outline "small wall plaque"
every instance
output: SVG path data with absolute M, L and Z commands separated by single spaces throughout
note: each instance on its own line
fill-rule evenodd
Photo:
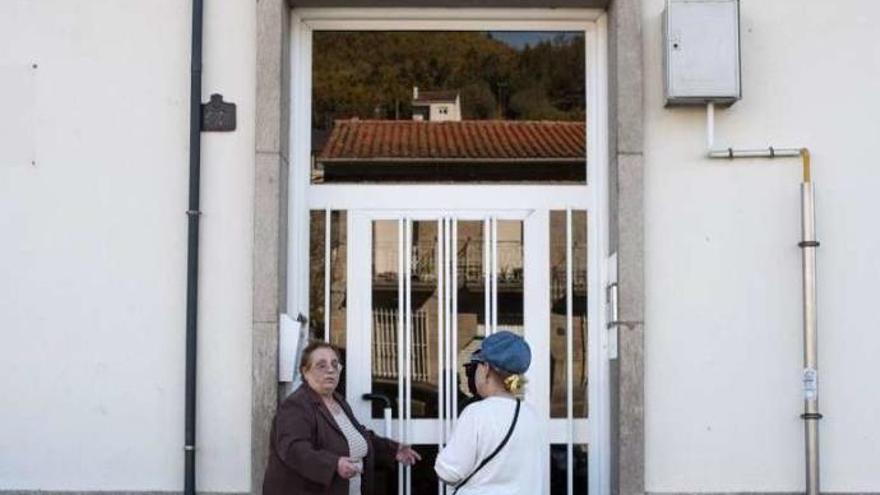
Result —
M 236 106 L 234 103 L 224 102 L 221 94 L 211 94 L 209 103 L 202 103 L 201 124 L 201 130 L 204 132 L 227 132 L 236 130 Z

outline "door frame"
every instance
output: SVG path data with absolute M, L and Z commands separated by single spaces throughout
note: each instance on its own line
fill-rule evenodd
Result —
M 414 208 L 462 208 L 466 209 L 529 208 L 532 204 L 547 202 L 555 209 L 585 209 L 589 211 L 590 261 L 590 309 L 596 316 L 591 330 L 596 336 L 588 357 L 591 382 L 588 392 L 590 405 L 590 493 L 610 494 L 610 409 L 607 316 L 604 288 L 609 280 L 607 257 L 609 229 L 608 186 L 609 161 L 608 142 L 608 108 L 607 15 L 598 9 L 558 9 L 382 8 L 360 9 L 338 8 L 308 8 L 291 10 L 290 63 L 290 164 L 288 170 L 288 208 L 286 304 L 288 314 L 308 313 L 308 281 L 309 211 L 316 209 L 354 209 L 372 205 L 382 208 L 394 208 L 390 198 L 410 197 Z M 313 30 L 438 30 L 581 31 L 585 33 L 588 184 L 559 186 L 521 185 L 386 186 L 382 185 L 313 185 L 310 181 L 310 141 L 312 34 Z M 486 198 L 493 198 L 491 204 L 486 204 Z

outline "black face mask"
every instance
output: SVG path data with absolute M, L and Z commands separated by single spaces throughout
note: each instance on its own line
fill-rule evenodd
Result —
M 471 362 L 464 365 L 467 379 L 468 390 L 472 396 L 474 400 L 482 399 L 481 395 L 478 393 L 476 385 L 476 371 L 479 364 L 475 362 Z

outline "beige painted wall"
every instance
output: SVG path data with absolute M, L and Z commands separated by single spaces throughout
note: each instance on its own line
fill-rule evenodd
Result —
M 16 162 L 0 164 L 0 397 L 0 489 L 63 490 L 181 490 L 183 474 L 184 318 L 191 3 L 166 0 L 143 2 L 104 0 L 0 1 L 0 92 L 10 91 L 4 70 L 39 64 L 33 76 L 33 149 L 36 163 Z M 238 105 L 238 131 L 203 136 L 202 229 L 198 401 L 198 486 L 200 491 L 248 491 L 250 487 L 251 262 L 254 148 L 255 8 L 253 2 L 205 2 L 204 95 L 219 92 Z M 0 148 L 20 145 L 0 135 Z
M 646 307 L 645 341 L 646 489 L 653 492 L 799 491 L 804 489 L 801 376 L 802 356 L 799 196 L 799 161 L 709 161 L 703 158 L 705 109 L 663 108 L 661 57 L 661 0 L 643 0 L 645 117 Z M 878 3 L 865 0 L 832 2 L 777 0 L 770 2 L 742 1 L 743 99 L 728 110 L 716 110 L 716 144 L 723 147 L 808 146 L 812 150 L 817 201 L 819 329 L 820 407 L 826 418 L 821 422 L 822 488 L 830 492 L 877 491 L 880 486 L 880 406 L 875 367 L 880 341 L 876 283 L 880 278 L 880 234 L 875 226 L 880 178 L 874 148 L 880 132 L 880 98 L 876 89 L 880 74 L 880 45 L 877 41 Z

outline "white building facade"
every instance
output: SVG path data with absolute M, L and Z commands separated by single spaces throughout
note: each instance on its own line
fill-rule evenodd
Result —
M 401 205 L 370 206 L 376 197 L 310 196 L 313 186 L 296 180 L 297 164 L 310 162 L 297 134 L 308 89 L 301 30 L 321 24 L 358 30 L 371 23 L 411 22 L 413 30 L 452 24 L 458 29 L 499 29 L 537 23 L 583 26 L 588 35 L 589 130 L 590 185 L 529 190 L 513 199 L 532 211 L 586 209 L 596 219 L 590 278 L 591 343 L 591 417 L 576 427 L 590 447 L 590 491 L 598 493 L 791 493 L 804 491 L 800 214 L 799 159 L 710 160 L 706 156 L 706 107 L 664 107 L 662 0 L 374 2 L 377 11 L 358 1 L 207 1 L 204 13 L 203 102 L 214 92 L 238 107 L 234 132 L 202 133 L 197 377 L 196 484 L 199 493 L 259 493 L 271 415 L 286 386 L 278 381 L 280 320 L 303 305 L 295 296 L 304 264 L 294 218 L 310 209 L 360 209 L 355 224 L 365 232 L 376 211 L 431 210 L 441 220 L 447 210 L 476 211 L 477 218 L 515 207 L 459 192 L 445 210 L 430 190 Z M 0 275 L 0 492 L 179 492 L 183 490 L 187 204 L 191 4 L 165 0 L 143 3 L 102 0 L 11 0 L 0 5 Z M 880 316 L 874 308 L 880 271 L 880 234 L 874 226 L 880 180 L 872 145 L 880 132 L 880 45 L 875 38 L 880 5 L 868 0 L 745 2 L 741 3 L 742 100 L 715 113 L 715 144 L 721 148 L 808 147 L 812 155 L 818 240 L 818 326 L 821 487 L 833 493 L 880 493 L 880 400 L 873 363 L 880 345 Z M 619 282 L 619 324 L 610 332 L 605 285 Z M 498 219 L 531 222 L 527 214 Z

